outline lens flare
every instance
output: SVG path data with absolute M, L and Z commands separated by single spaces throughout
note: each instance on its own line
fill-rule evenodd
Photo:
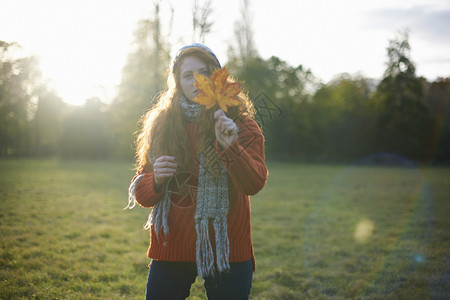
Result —
M 362 219 L 357 225 L 354 234 L 354 238 L 357 242 L 362 243 L 366 242 L 372 235 L 374 228 L 374 222 L 368 219 Z

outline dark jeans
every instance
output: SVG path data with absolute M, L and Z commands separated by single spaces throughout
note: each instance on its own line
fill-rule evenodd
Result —
M 185 299 L 189 296 L 191 286 L 195 281 L 197 274 L 195 262 L 178 262 L 152 261 L 150 267 L 147 284 L 146 295 L 146 300 L 172 300 Z M 253 266 L 252 259 L 247 262 L 230 263 L 230 272 L 222 273 L 215 276 L 217 277 L 208 277 L 204 279 L 204 285 L 209 300 L 229 299 L 233 300 L 248 299 L 252 285 Z

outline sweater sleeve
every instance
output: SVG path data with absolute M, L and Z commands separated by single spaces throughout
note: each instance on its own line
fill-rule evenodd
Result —
M 227 170 L 232 180 L 235 187 L 239 190 L 248 195 L 254 195 L 263 188 L 267 180 L 268 172 L 265 162 L 264 143 L 264 137 L 257 123 L 253 119 L 249 118 L 238 124 L 239 131 L 237 140 L 223 151 L 217 141 L 216 143 L 216 151 Z
M 163 193 L 163 187 L 161 190 L 155 191 L 154 180 L 154 173 L 153 172 L 147 173 L 138 174 L 132 179 L 131 184 L 133 184 L 135 180 L 140 180 L 136 184 L 134 191 L 134 196 L 138 204 L 144 207 L 152 207 L 158 202 L 160 198 Z

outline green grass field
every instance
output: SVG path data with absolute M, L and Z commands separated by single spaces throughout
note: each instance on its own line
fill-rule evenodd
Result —
M 269 179 L 264 190 L 252 198 L 252 230 L 257 266 L 253 282 L 252 299 L 450 299 L 450 168 L 381 167 L 314 165 L 286 163 L 271 163 Z M 149 211 L 140 207 L 124 211 L 127 200 L 127 188 L 132 175 L 131 164 L 111 162 L 41 160 L 0 160 L 0 299 L 143 299 L 149 261 L 145 255 L 148 244 L 148 232 L 143 230 Z M 202 285 L 196 281 L 191 291 L 191 299 L 206 299 Z

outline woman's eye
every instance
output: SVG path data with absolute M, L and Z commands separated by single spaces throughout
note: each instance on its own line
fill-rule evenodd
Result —
M 193 76 L 192 75 L 191 73 L 186 73 L 188 74 L 184 74 L 183 76 L 184 77 L 182 78 L 189 79 Z
M 199 73 L 205 76 L 208 77 L 211 75 L 209 71 L 207 70 L 203 71 L 202 71 Z

